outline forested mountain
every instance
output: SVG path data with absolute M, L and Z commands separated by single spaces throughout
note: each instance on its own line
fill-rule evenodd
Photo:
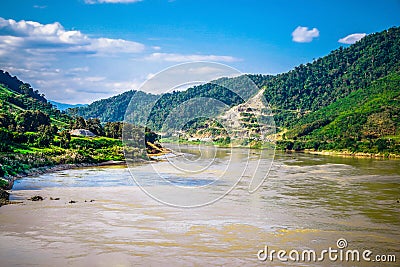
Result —
M 274 76 L 256 75 L 249 75 L 256 85 L 267 88 L 264 95 L 271 106 L 277 113 L 276 120 L 278 125 L 290 125 L 293 119 L 303 115 L 307 112 L 326 106 L 360 88 L 366 88 L 373 81 L 399 69 L 400 65 L 400 28 L 396 27 L 378 33 L 372 34 L 367 36 L 355 44 L 347 48 L 340 48 L 333 51 L 328 55 L 305 65 L 301 65 L 288 72 Z M 121 120 L 126 109 L 127 103 L 135 91 L 131 91 L 112 98 L 95 102 L 87 107 L 79 108 L 73 112 L 86 118 L 93 117 L 100 117 L 104 121 L 110 121 Z M 164 96 L 158 101 L 166 108 L 176 105 L 181 101 L 196 96 L 205 96 L 216 97 L 227 93 L 220 89 L 214 84 L 207 84 L 191 88 L 183 92 L 175 92 Z M 230 84 L 240 84 L 240 77 L 235 78 L 224 78 L 228 89 Z M 242 102 L 234 96 L 229 95 L 228 104 L 238 104 Z M 164 110 L 157 109 L 153 111 L 163 114 Z M 165 116 L 160 115 L 160 120 Z M 246 92 L 245 87 L 242 92 Z
M 297 150 L 309 149 L 320 150 L 347 150 L 353 152 L 384 153 L 400 153 L 400 72 L 396 72 L 374 81 L 368 87 L 359 89 L 325 107 L 302 116 L 287 132 L 282 135 L 282 140 L 279 142 L 282 148 Z
M 257 75 L 246 75 L 259 87 L 265 89 L 264 95 L 272 110 L 280 138 L 279 145 L 284 148 L 301 150 L 305 148 L 318 149 L 341 149 L 350 148 L 355 151 L 383 152 L 397 150 L 399 139 L 398 101 L 400 62 L 400 27 L 394 27 L 384 31 L 368 35 L 349 47 L 336 49 L 326 56 L 309 63 L 300 65 L 288 72 L 273 76 Z M 246 89 L 243 77 L 221 78 L 219 84 L 206 84 L 190 88 L 183 92 L 175 92 L 159 96 L 151 96 L 150 102 L 159 97 L 149 117 L 149 126 L 158 131 L 171 110 L 183 102 L 195 97 L 208 97 L 217 99 L 230 106 L 241 104 L 251 95 Z M 88 107 L 74 109 L 74 113 L 85 117 L 98 116 L 104 121 L 122 120 L 132 93 L 128 92 L 114 98 L 98 101 Z M 243 87 L 240 92 L 244 99 L 226 88 Z M 376 141 L 389 138 L 390 141 Z M 139 102 L 137 108 L 143 108 Z M 376 142 L 380 142 L 379 149 Z

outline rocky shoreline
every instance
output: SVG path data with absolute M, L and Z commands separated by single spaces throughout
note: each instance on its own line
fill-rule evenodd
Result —
M 9 197 L 10 194 L 6 191 L 12 189 L 15 180 L 21 178 L 25 177 L 41 175 L 42 174 L 71 169 L 81 168 L 86 167 L 107 166 L 118 165 L 123 165 L 127 163 L 124 161 L 105 161 L 107 162 L 93 163 L 85 163 L 67 164 L 63 164 L 51 166 L 45 166 L 37 168 L 34 168 L 27 170 L 23 173 L 18 174 L 14 176 L 5 177 L 6 180 L 8 180 L 8 185 L 4 188 L 0 188 L 0 207 L 4 205 L 10 204 Z

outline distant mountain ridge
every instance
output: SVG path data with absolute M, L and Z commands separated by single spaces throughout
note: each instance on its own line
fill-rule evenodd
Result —
M 124 119 L 125 112 L 133 96 L 138 92 L 137 99 L 141 99 L 140 103 L 133 103 L 131 107 L 141 108 L 145 108 L 147 104 L 154 100 L 160 96 L 145 93 L 140 91 L 131 90 L 109 98 L 96 101 L 86 106 L 67 109 L 67 113 L 73 116 L 81 116 L 85 118 L 99 118 L 103 122 L 110 122 L 123 121 Z
M 125 113 L 132 98 L 135 94 L 135 100 L 140 101 L 137 103 L 131 103 L 130 109 L 135 108 L 140 109 L 146 109 L 147 105 L 156 101 L 149 118 L 137 119 L 140 121 L 147 119 L 150 126 L 155 129 L 159 130 L 163 122 L 166 118 L 171 110 L 183 102 L 196 97 L 207 97 L 216 99 L 232 107 L 242 103 L 256 93 L 247 90 L 246 83 L 252 81 L 259 87 L 264 83 L 265 79 L 269 79 L 271 76 L 257 75 L 250 75 L 250 74 L 232 78 L 221 78 L 212 83 L 208 83 L 192 87 L 184 91 L 175 91 L 171 93 L 167 93 L 162 95 L 156 95 L 134 90 L 128 91 L 118 95 L 109 98 L 96 101 L 84 107 L 68 109 L 67 113 L 73 116 L 81 116 L 85 118 L 92 118 L 97 117 L 103 122 L 123 121 Z M 241 97 L 230 91 L 233 86 L 240 91 Z
M 66 110 L 70 108 L 74 108 L 87 106 L 87 104 L 68 104 L 54 101 L 50 100 L 47 101 L 49 102 L 55 106 L 60 110 L 62 111 Z

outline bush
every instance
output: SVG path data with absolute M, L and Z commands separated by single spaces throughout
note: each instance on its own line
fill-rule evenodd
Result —
M 6 189 L 7 187 L 8 189 L 9 184 L 8 180 L 0 178 L 0 188 Z M 2 175 L 2 170 L 0 167 L 0 176 L 3 177 L 4 175 L 4 171 Z

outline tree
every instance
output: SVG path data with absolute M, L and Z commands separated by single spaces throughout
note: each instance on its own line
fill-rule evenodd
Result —
M 146 127 L 145 132 L 145 141 L 147 142 L 154 143 L 159 140 L 160 136 L 154 132 L 153 131 L 152 132 L 150 128 Z
M 86 122 L 84 118 L 80 116 L 76 118 L 74 123 L 73 123 L 71 128 L 76 129 L 86 129 L 87 127 L 87 126 Z
M 30 96 L 34 95 L 33 94 L 33 89 L 32 89 L 30 84 L 26 83 L 23 83 L 23 84 L 19 86 L 20 91 L 24 94 Z
M 122 138 L 122 136 L 123 122 L 107 122 L 104 127 L 105 134 L 107 137 L 114 138 Z
M 35 145 L 36 145 L 39 147 L 49 147 L 52 142 L 54 138 L 54 131 L 56 131 L 56 130 L 55 126 L 46 125 L 42 125 L 38 127 L 38 131 L 37 136 L 35 141 Z
M 1 139 L 0 146 L 0 151 L 2 152 L 9 151 L 12 139 L 12 135 L 8 130 L 1 128 L 0 129 L 0 141 Z
M 27 110 L 19 114 L 17 118 L 17 124 L 22 131 L 37 131 L 39 126 L 49 126 L 51 122 L 50 117 L 42 112 L 38 110 L 34 111 Z
M 13 127 L 15 127 L 15 122 L 13 118 L 9 114 L 5 113 L 0 113 L 0 127 L 8 128 Z
M 69 146 L 69 144 L 71 140 L 71 136 L 69 132 L 65 130 L 63 130 L 62 132 L 61 130 L 60 137 L 60 147 L 64 148 L 68 148 Z
M 95 119 L 88 119 L 86 122 L 86 129 L 99 136 L 104 136 L 104 130 L 101 124 L 99 119 L 97 118 L 93 118 Z

